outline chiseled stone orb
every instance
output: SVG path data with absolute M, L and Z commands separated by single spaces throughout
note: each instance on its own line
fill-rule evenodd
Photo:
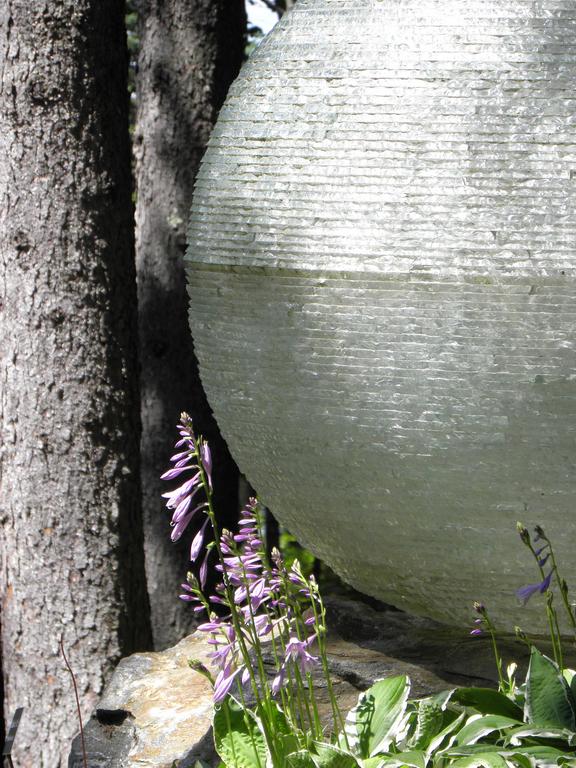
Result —
M 553 536 L 575 590 L 576 430 L 576 196 L 576 2 L 572 0 L 301 0 L 255 52 L 234 85 L 217 124 L 198 179 L 191 220 L 187 260 L 193 333 L 206 391 L 233 454 L 262 499 L 297 537 L 358 589 L 410 611 L 452 623 L 471 622 L 471 601 L 483 599 L 501 626 L 533 626 L 543 598 L 536 596 L 525 610 L 518 607 L 514 590 L 539 578 L 515 532 L 516 520 L 543 525 Z

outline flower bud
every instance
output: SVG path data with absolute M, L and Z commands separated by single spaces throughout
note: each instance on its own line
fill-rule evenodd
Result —
M 517 522 L 517 531 L 523 543 L 529 546 L 531 542 L 530 541 L 530 535 L 528 530 L 521 522 Z

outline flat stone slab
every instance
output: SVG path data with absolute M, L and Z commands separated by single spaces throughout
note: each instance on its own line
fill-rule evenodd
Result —
M 121 661 L 98 707 L 85 728 L 89 768 L 192 768 L 199 759 L 211 764 L 216 764 L 210 727 L 212 714 L 211 689 L 206 680 L 188 667 L 188 660 L 194 658 L 207 663 L 210 649 L 203 634 L 194 633 L 169 650 L 156 653 L 136 654 Z M 458 685 L 495 686 L 496 672 L 489 640 L 485 637 L 470 637 L 466 630 L 453 630 L 434 622 L 391 610 L 378 610 L 366 604 L 346 599 L 332 598 L 326 601 L 332 634 L 328 644 L 330 665 L 335 691 L 344 712 L 355 704 L 359 693 L 379 678 L 406 673 L 412 681 L 412 696 L 420 697 Z M 526 650 L 523 644 L 510 640 L 502 644 L 504 660 L 526 662 Z M 319 676 L 317 686 L 320 713 L 328 719 L 329 705 L 324 684 Z M 74 741 L 68 768 L 83 768 L 81 747 L 78 736 Z

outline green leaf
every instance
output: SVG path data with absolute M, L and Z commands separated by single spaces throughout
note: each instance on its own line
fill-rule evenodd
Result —
M 515 752 L 515 754 L 519 752 L 533 758 L 537 768 L 549 768 L 560 764 L 560 759 L 566 756 L 566 753 L 562 750 L 553 747 L 543 746 L 532 746 L 530 747 L 522 747 Z
M 446 739 L 448 742 L 448 746 L 450 746 L 455 737 L 454 735 L 466 718 L 466 714 L 464 711 L 458 716 L 451 712 L 448 711 L 444 713 L 444 719 L 451 718 L 446 726 L 435 736 L 431 740 L 426 750 L 426 753 L 429 758 L 437 752 L 443 745 Z
M 427 748 L 432 738 L 438 734 L 446 725 L 444 716 L 444 712 L 454 690 L 444 692 L 433 697 L 426 698 L 415 702 L 417 707 L 416 716 L 416 723 L 414 731 L 408 741 L 408 747 L 418 750 Z
M 362 758 L 373 756 L 380 752 L 387 750 L 396 735 L 396 731 L 402 720 L 406 708 L 410 687 L 410 680 L 405 676 L 398 676 L 377 681 L 370 689 L 360 695 L 357 705 L 349 713 L 346 719 L 346 731 L 350 744 Z
M 533 647 L 531 653 L 530 663 L 526 681 L 526 699 L 524 715 L 527 722 L 542 726 L 549 726 L 574 730 L 576 724 L 574 698 L 566 681 L 555 663 Z
M 386 759 L 381 756 L 376 757 L 368 758 L 360 761 L 362 768 L 383 768 L 386 764 Z
M 288 755 L 286 759 L 286 764 L 287 768 L 318 768 L 310 753 L 306 750 L 301 750 Z
M 315 753 L 314 760 L 319 768 L 360 768 L 357 760 L 351 754 L 332 745 L 318 742 L 314 742 L 313 745 Z
M 443 756 L 453 757 L 468 756 L 474 756 L 478 754 L 489 752 L 497 752 L 502 753 L 505 751 L 503 747 L 496 744 L 490 744 L 482 743 L 480 744 L 454 745 L 442 752 Z
M 220 706 L 216 707 L 213 720 L 214 740 L 217 753 L 226 765 L 236 768 L 265 768 L 269 755 L 262 732 L 259 727 L 256 717 L 250 711 L 243 708 L 236 699 L 229 696 Z
M 421 751 L 408 751 L 395 754 L 387 754 L 381 764 L 382 768 L 426 768 L 427 759 L 425 753 Z
M 265 709 L 260 704 L 257 710 L 257 714 L 261 723 L 264 718 L 269 723 L 274 735 L 274 749 L 278 757 L 281 759 L 292 753 L 298 752 L 300 748 L 300 743 L 294 731 L 285 714 L 279 705 L 275 702 L 270 702 Z
M 519 721 L 511 718 L 494 715 L 486 715 L 484 716 L 474 716 L 470 717 L 466 724 L 457 734 L 454 744 L 459 745 L 473 744 L 482 738 L 496 731 L 504 731 L 519 726 Z
M 537 764 L 535 760 L 531 757 L 520 752 L 514 752 L 508 756 L 518 768 L 537 768 Z M 540 764 L 539 768 L 544 768 Z
M 523 738 L 531 738 L 548 739 L 565 742 L 567 747 L 576 746 L 576 733 L 569 729 L 565 729 L 550 727 L 544 727 L 527 724 L 511 730 L 506 735 L 506 744 L 518 745 Z
M 451 764 L 454 768 L 509 768 L 509 763 L 502 756 L 495 752 L 486 752 L 475 756 L 462 758 L 455 761 Z
M 523 713 L 521 708 L 516 705 L 513 701 L 503 694 L 493 689 L 476 687 L 457 689 L 453 695 L 452 700 L 457 702 L 464 706 L 475 708 L 482 714 L 500 715 L 506 717 L 513 718 L 521 722 L 523 721 Z

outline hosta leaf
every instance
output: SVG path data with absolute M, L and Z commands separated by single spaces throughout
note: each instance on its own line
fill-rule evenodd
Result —
M 569 729 L 565 729 L 550 727 L 541 727 L 534 725 L 527 724 L 510 730 L 506 734 L 505 744 L 519 745 L 523 739 L 528 738 L 549 739 L 551 740 L 565 742 L 567 748 L 576 746 L 576 733 Z
M 314 742 L 313 746 L 315 751 L 314 760 L 319 768 L 360 768 L 357 760 L 351 754 L 332 745 L 318 742 Z
M 455 717 L 450 723 L 431 740 L 426 751 L 428 758 L 433 755 L 442 748 L 446 748 L 450 746 L 455 738 L 455 734 L 458 730 L 466 718 L 466 714 L 463 711 L 459 716 Z M 447 711 L 444 716 L 449 714 Z
M 471 757 L 461 758 L 450 764 L 455 768 L 509 768 L 510 764 L 508 761 L 496 752 L 488 752 Z
M 445 726 L 444 712 L 449 701 L 453 691 L 447 691 L 435 696 L 420 700 L 416 704 L 417 706 L 415 727 L 413 733 L 410 737 L 407 744 L 410 748 L 418 750 L 427 748 L 432 738 L 438 734 Z
M 377 681 L 370 689 L 360 695 L 357 705 L 349 713 L 346 719 L 346 731 L 351 747 L 362 757 L 366 758 L 387 750 L 394 739 L 398 728 L 402 722 L 407 703 L 410 686 L 409 679 L 404 675 Z
M 518 726 L 520 722 L 511 718 L 495 715 L 486 715 L 484 716 L 472 716 L 457 734 L 454 743 L 456 745 L 473 744 L 482 738 L 496 731 L 504 731 Z
M 216 708 L 213 721 L 214 740 L 217 753 L 226 765 L 236 768 L 265 768 L 269 755 L 264 738 L 257 721 L 253 714 L 246 710 L 232 697 L 228 697 L 223 704 Z
M 442 754 L 442 758 L 465 757 L 476 757 L 492 753 L 496 753 L 521 768 L 536 768 L 536 762 L 534 756 L 522 753 L 516 750 L 507 750 L 496 745 L 482 744 L 475 744 L 461 747 L 453 747 Z M 454 763 L 447 763 L 451 765 Z
M 515 750 L 515 754 L 520 752 L 534 760 L 534 764 L 539 768 L 550 768 L 559 764 L 559 760 L 562 758 L 567 757 L 565 751 L 553 747 L 545 746 L 532 746 L 528 747 L 522 746 L 519 750 Z
M 474 756 L 480 754 L 491 752 L 497 752 L 502 754 L 506 751 L 503 747 L 496 744 L 469 744 L 460 746 L 454 745 L 442 752 L 442 755 L 446 757 L 453 757 Z
M 457 689 L 454 693 L 452 699 L 464 706 L 472 707 L 483 714 L 498 715 L 515 719 L 522 723 L 523 720 L 523 713 L 521 708 L 516 705 L 513 701 L 503 694 L 493 689 L 476 687 Z
M 288 754 L 299 751 L 299 743 L 292 726 L 289 722 L 284 712 L 276 702 L 269 702 L 266 708 L 266 716 L 271 722 L 274 732 L 275 737 L 274 742 L 274 748 L 278 757 L 283 760 Z M 258 716 L 262 718 L 263 708 L 261 704 L 257 711 Z
M 380 765 L 384 768 L 426 768 L 427 758 L 424 752 L 420 751 L 408 751 L 395 754 L 388 754 L 384 756 L 384 760 Z
M 525 721 L 540 726 L 549 726 L 574 730 L 576 726 L 574 698 L 568 684 L 555 663 L 533 647 L 531 652 L 530 663 L 526 681 Z
M 386 758 L 379 756 L 377 757 L 368 758 L 364 759 L 360 759 L 360 763 L 363 768 L 385 768 L 386 764 Z
M 286 758 L 286 764 L 287 768 L 317 768 L 316 764 L 307 750 L 301 750 L 288 755 Z

